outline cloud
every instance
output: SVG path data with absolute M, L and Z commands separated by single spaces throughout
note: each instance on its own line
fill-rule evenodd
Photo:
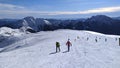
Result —
M 116 7 L 109 7 L 99 8 L 93 9 L 82 11 L 69 12 L 58 12 L 50 13 L 50 15 L 55 15 L 68 14 L 68 15 L 75 14 L 88 14 L 101 13 L 105 13 L 116 12 L 120 11 L 120 6 Z
M 81 14 L 85 15 L 83 14 L 94 14 L 97 13 L 95 14 L 100 13 L 105 13 L 116 12 L 120 11 L 120 6 L 114 7 L 107 7 L 99 8 L 91 9 L 83 11 L 55 11 L 51 12 L 47 11 L 40 11 L 28 10 L 19 10 L 22 8 L 23 9 L 24 7 L 14 5 L 6 4 L 0 4 L 0 7 L 4 7 L 13 8 L 20 8 L 16 10 L 7 10 L 9 9 L 5 10 L 0 10 L 0 14 L 12 14 L 16 15 L 14 14 L 21 15 L 70 15 Z
M 26 7 L 16 5 L 10 4 L 6 4 L 0 3 L 0 9 L 3 10 L 11 10 L 20 9 L 24 9 Z
M 120 11 L 120 6 L 116 7 L 107 7 L 94 9 L 84 11 L 78 12 L 81 14 L 85 14 L 98 13 L 102 13 L 115 12 Z

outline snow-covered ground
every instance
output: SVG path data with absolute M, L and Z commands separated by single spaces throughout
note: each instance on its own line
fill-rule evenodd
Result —
M 8 46 L 1 48 L 0 59 L 0 68 L 119 68 L 120 66 L 120 52 L 119 39 L 118 41 L 119 36 L 114 36 L 101 34 L 93 32 L 87 31 L 68 30 L 56 30 L 56 31 L 38 32 L 40 33 L 32 34 L 27 34 L 16 37 L 19 38 L 19 41 L 16 41 Z M 66 53 L 67 47 L 65 44 L 69 37 L 72 43 L 71 51 Z M 55 53 L 55 43 L 56 41 L 60 42 L 61 46 L 61 52 L 57 53 Z

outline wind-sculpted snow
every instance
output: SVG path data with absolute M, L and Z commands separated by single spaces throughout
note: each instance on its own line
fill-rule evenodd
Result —
M 1 28 L 0 29 L 0 35 L 7 36 L 18 36 L 24 34 L 23 32 L 22 32 L 18 29 L 14 29 L 7 27 L 3 27 Z
M 21 39 L 22 39 L 9 46 L 2 48 L 2 52 L 0 54 L 0 68 L 119 68 L 120 66 L 120 52 L 119 39 L 118 41 L 119 36 L 115 36 L 107 35 L 102 34 L 88 31 L 84 31 L 68 30 L 58 30 L 54 31 L 48 31 L 44 32 L 44 31 L 38 33 L 32 34 L 26 34 L 22 36 L 17 37 Z M 60 42 L 61 47 L 61 52 L 56 53 L 55 50 L 55 43 L 56 41 Z M 67 49 L 66 42 L 68 39 L 69 38 L 72 43 L 71 49 L 70 52 L 67 52 Z

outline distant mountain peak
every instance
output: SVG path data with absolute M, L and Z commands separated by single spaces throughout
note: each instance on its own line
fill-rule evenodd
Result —
M 95 16 L 90 17 L 92 18 L 87 19 L 87 22 L 98 22 L 102 24 L 105 23 L 103 24 L 107 23 L 105 24 L 111 24 L 111 22 L 115 21 L 110 17 L 103 15 L 97 15 Z
M 32 16 L 28 16 L 23 19 L 36 19 Z
M 113 19 L 109 17 L 104 15 L 95 15 L 97 16 L 93 16 L 89 19 L 96 19 L 96 20 L 100 19 L 104 20 L 108 20 Z

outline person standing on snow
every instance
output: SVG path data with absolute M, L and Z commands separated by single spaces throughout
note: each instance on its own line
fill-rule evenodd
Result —
M 58 48 L 60 53 L 60 43 L 58 42 L 56 42 L 56 52 L 58 52 Z
M 67 40 L 66 44 L 68 47 L 68 53 L 70 50 L 70 46 L 72 46 L 71 41 L 70 43 L 70 39 L 68 39 L 68 42 Z

